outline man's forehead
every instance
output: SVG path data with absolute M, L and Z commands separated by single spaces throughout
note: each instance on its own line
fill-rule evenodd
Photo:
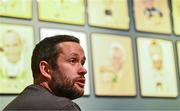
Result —
M 68 47 L 70 48 L 61 48 L 61 52 L 59 54 L 64 57 L 67 58 L 75 57 L 76 59 L 76 57 L 79 58 L 86 59 L 84 52 L 84 51 L 81 47 L 77 48 L 73 47 L 74 48 Z
M 58 44 L 58 45 L 62 47 L 63 46 L 69 47 L 67 46 L 71 47 L 72 46 L 77 46 L 75 45 L 79 46 L 80 44 L 76 42 L 68 41 L 66 42 L 62 42 Z
M 60 49 L 62 52 L 66 52 L 70 53 L 73 52 L 71 53 L 75 52 L 74 53 L 77 51 L 83 52 L 84 54 L 84 51 L 82 47 L 81 47 L 79 43 L 73 42 L 65 42 L 58 44 Z

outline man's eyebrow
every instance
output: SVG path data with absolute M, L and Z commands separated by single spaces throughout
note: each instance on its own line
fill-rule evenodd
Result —
M 72 52 L 74 53 L 69 54 L 69 56 L 79 57 L 79 54 Z M 86 60 L 86 58 L 87 57 L 83 56 L 83 60 Z

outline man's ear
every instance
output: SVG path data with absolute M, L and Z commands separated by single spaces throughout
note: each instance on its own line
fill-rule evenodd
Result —
M 51 71 L 52 73 L 50 65 L 45 61 L 41 61 L 39 64 L 40 71 L 42 75 L 43 76 L 48 79 L 51 79 Z

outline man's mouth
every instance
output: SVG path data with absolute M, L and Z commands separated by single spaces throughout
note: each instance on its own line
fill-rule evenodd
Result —
M 76 82 L 76 84 L 82 88 L 84 88 L 85 84 L 85 78 L 79 78 Z

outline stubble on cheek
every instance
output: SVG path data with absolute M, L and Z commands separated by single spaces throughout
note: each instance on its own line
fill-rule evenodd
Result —
M 78 78 L 71 79 L 71 77 L 69 77 L 64 74 L 62 75 L 60 75 L 52 76 L 51 85 L 53 93 L 57 96 L 63 96 L 68 98 L 73 99 L 80 97 L 84 94 L 84 88 L 82 88 L 76 84 L 76 83 L 78 79 Z

